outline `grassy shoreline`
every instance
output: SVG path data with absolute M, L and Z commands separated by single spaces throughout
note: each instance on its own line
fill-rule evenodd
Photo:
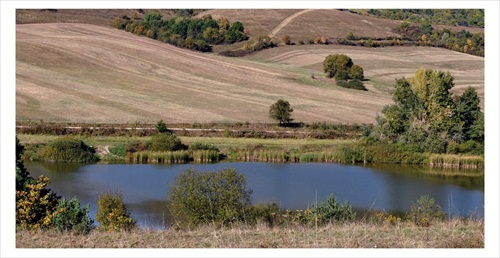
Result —
M 190 162 L 199 163 L 205 163 L 218 162 L 224 160 L 242 162 L 290 162 L 294 163 L 301 162 L 327 162 L 349 164 L 361 163 L 382 164 L 412 164 L 447 169 L 446 175 L 479 176 L 484 175 L 484 157 L 471 155 L 438 154 L 402 152 L 397 150 L 390 150 L 382 146 L 370 145 L 366 147 L 362 147 L 359 140 L 300 138 L 302 139 L 276 138 L 269 139 L 255 138 L 205 137 L 178 136 L 185 145 L 200 143 L 215 146 L 220 152 L 206 151 L 192 151 L 154 152 L 146 150 L 136 152 L 131 154 L 126 152 L 127 146 L 134 143 L 144 143 L 151 140 L 151 136 L 73 136 L 96 148 L 102 163 L 186 163 Z M 38 148 L 60 137 L 56 135 L 32 134 L 18 134 L 17 136 L 22 144 L 27 146 L 24 159 L 29 160 L 36 159 Z M 468 170 L 472 173 L 462 173 Z
M 408 222 L 376 222 L 361 221 L 329 224 L 317 228 L 297 225 L 271 228 L 264 224 L 259 224 L 255 226 L 237 225 L 221 228 L 213 226 L 204 226 L 191 230 L 135 230 L 128 232 L 104 232 L 96 230 L 87 235 L 75 235 L 69 232 L 60 233 L 52 230 L 31 232 L 21 230 L 16 232 L 16 248 L 23 248 L 484 248 L 484 220 L 473 220 L 453 219 L 446 221 L 433 223 L 428 227 L 421 227 Z

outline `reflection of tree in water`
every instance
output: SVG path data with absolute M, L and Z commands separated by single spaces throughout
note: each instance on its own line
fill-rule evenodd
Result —
M 367 166 L 378 172 L 411 177 L 423 179 L 432 183 L 451 184 L 470 190 L 479 190 L 484 192 L 484 170 L 464 169 L 460 170 L 443 168 L 433 168 L 426 166 L 391 164 L 372 164 Z
M 173 221 L 172 215 L 168 207 L 168 202 L 165 200 L 161 200 L 150 199 L 146 200 L 143 200 L 139 202 L 129 203 L 128 202 L 127 207 L 131 212 L 132 217 L 137 220 L 141 227 L 160 228 L 169 228 Z
M 41 164 L 43 168 L 44 168 L 52 173 L 76 173 L 80 171 L 80 167 L 84 166 L 86 164 L 74 163 L 67 163 L 47 162 L 42 162 Z

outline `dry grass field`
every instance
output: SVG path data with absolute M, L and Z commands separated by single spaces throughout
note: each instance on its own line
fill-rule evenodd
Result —
M 34 234 L 24 231 L 16 232 L 16 248 L 23 248 L 484 248 L 484 221 L 470 221 L 452 220 L 444 222 L 439 222 L 429 227 L 419 227 L 407 222 L 403 222 L 393 225 L 386 223 L 354 222 L 342 224 L 330 224 L 316 228 L 304 226 L 277 227 L 271 228 L 264 224 L 259 224 L 254 227 L 244 225 L 225 228 L 217 228 L 213 226 L 205 226 L 192 230 L 181 231 L 171 230 L 156 231 L 142 230 L 135 230 L 131 232 L 100 232 L 96 230 L 87 235 L 74 235 L 70 233 L 60 233 L 53 231 L 41 231 Z
M 269 106 L 280 98 L 288 99 L 295 110 L 293 116 L 296 121 L 308 122 L 355 123 L 372 123 L 385 105 L 391 102 L 389 93 L 394 78 L 411 75 L 421 67 L 450 71 L 456 78 L 456 92 L 470 85 L 477 88 L 482 98 L 484 85 L 484 59 L 447 50 L 421 47 L 390 47 L 374 49 L 334 45 L 326 46 L 309 45 L 280 47 L 263 51 L 244 58 L 229 58 L 211 54 L 204 54 L 174 47 L 154 40 L 111 28 L 87 24 L 71 23 L 46 23 L 42 24 L 18 24 L 16 28 L 16 120 L 23 121 L 105 123 L 153 123 L 161 119 L 169 123 L 244 122 L 273 122 L 267 117 Z M 364 68 L 369 91 L 363 92 L 334 86 L 333 81 L 322 78 L 322 61 L 327 54 L 344 53 L 350 55 L 356 63 Z M 283 15 L 264 30 L 270 31 L 289 15 L 283 9 Z
M 229 9 L 217 9 L 201 12 L 198 17 L 209 14 L 214 18 L 226 17 L 230 20 L 240 20 L 245 26 L 246 30 L 249 35 L 251 40 L 259 37 L 268 35 L 274 37 L 277 42 L 285 35 L 289 35 L 294 43 L 300 40 L 306 42 L 312 38 L 325 36 L 327 38 L 345 38 L 351 32 L 356 36 L 370 37 L 375 38 L 396 37 L 401 36 L 391 31 L 398 27 L 401 22 L 392 20 L 360 15 L 348 11 L 344 11 L 333 9 L 311 9 L 307 10 L 287 9 L 241 9 L 237 10 Z M 446 28 L 456 31 L 464 29 L 473 33 L 484 32 L 485 29 L 469 27 L 458 27 L 436 25 L 435 27 L 439 29 Z

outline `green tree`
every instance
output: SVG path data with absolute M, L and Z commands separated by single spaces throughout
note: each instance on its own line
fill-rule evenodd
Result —
M 349 70 L 349 76 L 353 79 L 363 80 L 364 78 L 364 73 L 363 68 L 358 65 L 356 65 L 354 64 Z
M 352 59 L 346 55 L 342 54 L 333 54 L 335 55 L 330 55 L 325 58 L 323 64 L 324 71 L 327 75 L 330 78 L 334 77 L 338 71 L 342 70 L 346 71 L 350 71 L 349 70 L 353 65 Z
M 281 99 L 279 99 L 276 103 L 270 106 L 269 113 L 270 118 L 279 121 L 279 124 L 289 123 L 294 120 L 291 118 L 291 114 L 294 110 L 291 107 L 289 102 L 285 100 Z
M 174 180 L 168 191 L 167 195 L 174 218 L 178 226 L 185 227 L 196 226 L 204 223 L 219 222 L 225 224 L 230 222 L 244 219 L 244 209 L 250 205 L 250 200 L 251 190 L 246 189 L 246 178 L 244 174 L 239 173 L 233 169 L 228 169 L 212 172 L 201 172 L 189 169 L 180 173 Z
M 482 143 L 484 134 L 484 128 L 482 120 L 482 113 L 479 108 L 479 99 L 474 90 L 470 88 L 454 101 L 450 90 L 454 86 L 452 74 L 439 71 L 419 69 L 410 80 L 402 78 L 396 80 L 393 96 L 394 103 L 385 107 L 382 112 L 384 116 L 377 118 L 377 126 L 373 129 L 375 138 L 417 146 L 419 150 L 438 153 L 445 152 L 449 142 L 461 142 L 472 138 Z
M 463 128 L 464 140 L 474 139 L 483 134 L 478 128 L 477 121 L 481 119 L 480 100 L 474 88 L 468 87 L 462 95 L 457 98 L 456 105 L 456 113 L 459 119 L 464 123 Z
M 161 120 L 157 122 L 156 127 L 156 128 L 159 133 L 163 133 L 168 132 L 168 130 L 167 125 L 163 122 L 165 121 Z

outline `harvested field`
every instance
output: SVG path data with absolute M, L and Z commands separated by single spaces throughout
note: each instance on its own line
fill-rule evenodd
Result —
M 327 121 L 333 123 L 373 123 L 385 104 L 391 103 L 389 91 L 394 78 L 413 74 L 420 67 L 450 70 L 456 78 L 457 91 L 469 85 L 476 87 L 482 98 L 483 90 L 484 59 L 441 49 L 410 47 L 390 47 L 377 49 L 359 48 L 344 46 L 304 46 L 282 47 L 266 50 L 243 59 L 228 58 L 212 54 L 205 54 L 177 48 L 154 40 L 111 28 L 85 24 L 17 24 L 16 49 L 16 120 L 23 121 L 105 123 L 153 123 L 161 119 L 168 123 L 246 122 L 272 122 L 268 117 L 268 107 L 280 98 L 288 99 L 295 110 L 293 116 L 296 121 L 311 122 Z M 310 76 L 322 77 L 321 62 L 325 56 L 337 52 L 351 55 L 355 63 L 361 65 L 365 70 L 369 92 L 364 92 L 332 86 L 333 81 L 320 78 L 314 79 Z
M 365 76 L 368 80 L 364 83 L 370 91 L 381 91 L 389 93 L 396 78 L 411 78 L 419 68 L 434 69 L 450 72 L 454 76 L 455 87 L 451 90 L 455 94 L 461 94 L 469 86 L 474 87 L 483 101 L 484 99 L 484 58 L 437 48 L 423 47 L 410 47 L 398 46 L 378 48 L 368 48 L 349 46 L 329 45 L 304 45 L 302 46 L 285 46 L 257 52 L 245 58 L 261 61 L 276 65 L 287 65 L 293 67 L 299 67 L 309 72 L 317 78 L 323 77 L 322 71 L 324 58 L 331 54 L 345 54 L 351 57 L 354 63 L 363 67 Z
M 225 17 L 231 21 L 239 20 L 244 24 L 247 32 L 252 39 L 267 35 L 275 38 L 276 42 L 280 42 L 281 37 L 288 34 L 293 42 L 297 42 L 301 40 L 305 42 L 312 38 L 325 36 L 327 38 L 345 38 L 351 31 L 355 36 L 362 37 L 382 38 L 391 37 L 400 37 L 392 31 L 399 26 L 401 21 L 392 20 L 360 15 L 355 13 L 333 9 L 313 9 L 309 10 L 291 9 L 243 9 L 239 10 L 229 9 L 217 9 L 199 13 L 198 17 L 208 14 L 215 18 Z M 473 33 L 484 32 L 485 29 L 469 27 L 435 25 L 437 29 L 447 28 L 456 31 L 466 30 Z

